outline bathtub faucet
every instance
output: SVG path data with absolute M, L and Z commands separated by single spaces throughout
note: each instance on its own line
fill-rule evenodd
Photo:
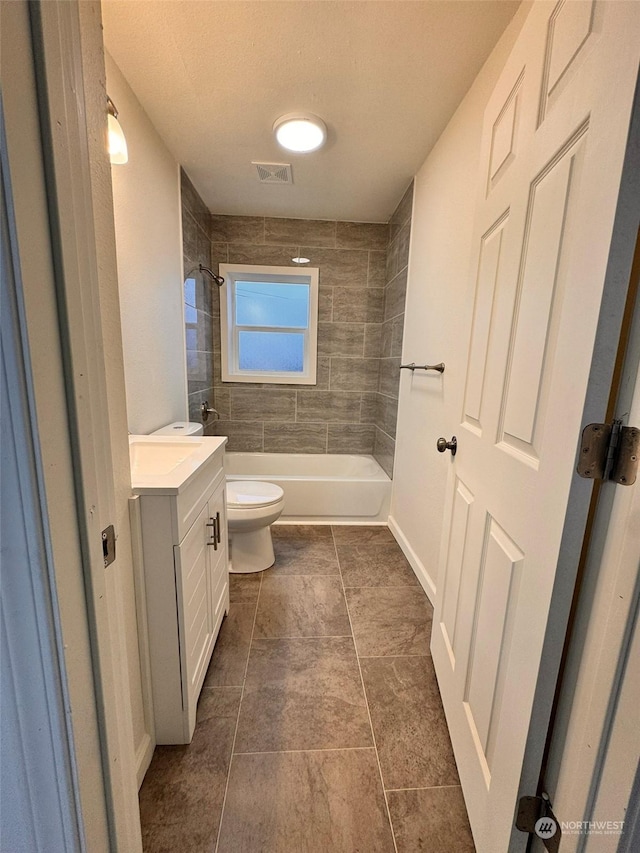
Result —
M 220 415 L 218 411 L 213 408 L 209 407 L 208 401 L 204 401 L 201 406 L 201 412 L 202 420 L 205 424 L 208 419 L 210 414 L 212 414 L 219 419 Z

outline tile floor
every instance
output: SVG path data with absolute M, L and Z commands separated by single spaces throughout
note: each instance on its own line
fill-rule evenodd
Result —
M 191 745 L 158 747 L 140 792 L 144 849 L 150 853 L 409 853 L 472 853 L 474 849 L 429 650 L 432 607 L 387 527 L 281 526 L 273 527 L 276 565 L 262 574 L 231 576 L 231 607 L 221 629 L 198 706 L 198 723 Z

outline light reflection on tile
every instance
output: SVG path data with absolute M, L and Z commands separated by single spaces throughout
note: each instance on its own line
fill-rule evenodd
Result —
M 394 846 L 373 748 L 364 750 L 285 753 L 234 756 L 220 838 L 219 853 L 270 851 L 286 853 L 375 853 L 393 853 Z

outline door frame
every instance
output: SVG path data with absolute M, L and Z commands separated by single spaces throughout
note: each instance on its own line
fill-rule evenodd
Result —
M 141 839 L 127 665 L 121 642 L 123 618 L 121 597 L 113 578 L 117 562 L 105 568 L 101 534 L 107 518 L 115 518 L 114 484 L 97 266 L 90 166 L 92 147 L 105 142 L 88 138 L 78 0 L 34 3 L 18 0 L 2 5 L 4 57 L 11 54 L 3 80 L 9 168 L 16 202 L 15 227 L 25 295 L 24 331 L 32 358 L 35 407 L 32 425 L 41 447 L 55 570 L 59 594 L 59 615 L 64 643 L 81 804 L 90 851 L 141 851 Z M 11 60 L 20 61 L 23 71 L 11 70 Z M 16 39 L 16 51 L 10 51 L 10 42 Z
M 0 578 L 2 605 L 0 609 L 2 656 L 0 693 L 1 713 L 0 763 L 3 819 L 0 829 L 1 849 L 42 849 L 47 846 L 75 853 L 86 846 L 80 799 L 63 643 L 57 604 L 57 592 L 43 483 L 42 460 L 30 413 L 34 410 L 34 396 L 24 324 L 24 309 L 4 127 L 4 110 L 0 99 L 0 207 L 1 235 L 0 380 L 3 400 L 0 405 L 2 490 Z
M 557 798 L 559 777 L 575 779 L 571 789 L 572 805 L 581 813 L 566 813 L 567 802 L 557 799 L 556 816 L 561 821 L 587 821 L 592 819 L 594 806 L 602 793 L 607 797 L 610 772 L 606 773 L 602 791 L 601 784 L 605 769 L 612 761 L 609 746 L 613 739 L 619 755 L 624 752 L 624 736 L 617 713 L 621 697 L 637 689 L 637 659 L 630 665 L 630 656 L 637 652 L 637 629 L 640 576 L 631 566 L 632 531 L 640 494 L 640 480 L 632 487 L 620 487 L 611 482 L 595 483 L 565 643 L 540 775 L 537 793 L 547 792 L 553 801 Z M 625 413 L 630 412 L 628 425 L 637 425 L 640 401 L 640 234 L 638 230 L 622 333 L 605 421 L 609 423 L 614 416 L 627 420 Z M 580 756 L 592 755 L 585 765 L 578 761 L 578 742 L 575 734 L 566 740 L 575 713 L 580 717 L 576 727 L 581 730 Z M 625 797 L 632 797 L 633 778 L 626 774 Z M 579 845 L 588 843 L 586 836 L 576 840 Z M 534 843 L 534 848 L 542 850 L 540 843 Z M 592 773 L 584 774 L 589 765 Z M 591 748 L 586 750 L 586 737 Z
M 599 497 L 599 484 L 580 478 L 575 471 L 579 459 L 580 436 L 576 436 L 576 457 L 546 631 L 517 798 L 540 793 L 547 745 L 551 737 L 556 695 L 561 689 L 562 664 L 566 647 L 570 640 L 571 616 L 574 609 L 580 578 L 579 571 L 588 551 L 594 512 L 592 501 Z M 623 336 L 640 222 L 640 75 L 638 75 L 624 160 L 598 324 L 581 424 L 605 422 L 620 368 L 618 354 Z M 597 509 L 599 527 L 606 531 L 610 525 L 613 497 L 611 493 L 607 501 L 599 501 Z M 521 849 L 523 834 L 515 828 L 515 813 L 509 849 Z

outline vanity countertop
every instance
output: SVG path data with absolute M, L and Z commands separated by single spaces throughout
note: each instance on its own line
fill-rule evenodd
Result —
M 132 489 L 137 495 L 150 494 L 163 495 L 180 494 L 205 467 L 213 463 L 217 454 L 221 454 L 227 441 L 226 437 L 196 436 L 192 437 L 178 436 L 129 435 L 129 443 Z M 216 462 L 221 466 L 221 458 Z

